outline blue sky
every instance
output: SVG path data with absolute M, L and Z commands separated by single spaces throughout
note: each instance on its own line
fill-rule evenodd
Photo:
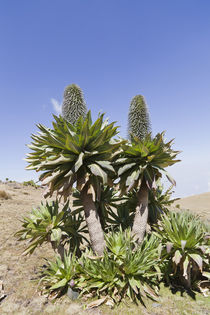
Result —
M 88 108 L 92 110 L 94 118 L 101 109 L 113 121 L 117 120 L 120 127 L 120 134 L 125 137 L 127 133 L 127 117 L 130 100 L 137 94 L 143 94 L 148 104 L 152 122 L 153 134 L 166 130 L 167 139 L 175 138 L 174 149 L 181 150 L 180 158 L 182 162 L 167 169 L 177 181 L 176 196 L 185 196 L 210 191 L 210 18 L 210 2 L 206 0 L 147 0 L 143 1 L 139 0 L 38 0 L 34 1 L 22 0 L 0 1 L 0 102 L 1 106 L 0 119 L 0 141 L 1 145 L 0 164 L 0 180 L 7 178 L 20 181 L 38 178 L 34 172 L 24 170 L 26 163 L 22 160 L 29 151 L 25 144 L 30 144 L 30 135 L 37 132 L 36 124 L 41 123 L 51 127 L 52 113 L 56 113 L 54 105 L 59 105 L 62 101 L 64 86 L 75 82 L 83 89 Z

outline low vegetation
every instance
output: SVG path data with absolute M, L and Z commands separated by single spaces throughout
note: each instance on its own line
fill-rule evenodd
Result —
M 29 181 L 25 181 L 23 182 L 23 186 L 30 186 L 36 188 L 37 188 L 40 186 L 38 185 L 33 181 L 35 180 L 31 180 Z

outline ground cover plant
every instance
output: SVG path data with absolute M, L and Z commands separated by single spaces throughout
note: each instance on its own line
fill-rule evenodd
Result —
M 56 297 L 69 290 L 80 295 L 90 294 L 99 298 L 107 296 L 117 303 L 127 296 L 133 301 L 142 301 L 146 297 L 156 299 L 160 281 L 165 281 L 178 275 L 181 284 L 191 289 L 191 273 L 194 272 L 197 281 L 202 276 L 206 277 L 202 270 L 203 264 L 208 272 L 209 253 L 204 230 L 192 216 L 174 214 L 169 211 L 171 188 L 164 193 L 160 181 L 164 174 L 174 186 L 175 182 L 164 169 L 180 160 L 175 159 L 179 152 L 172 149 L 172 141 L 166 142 L 162 132 L 152 137 L 149 116 L 144 98 L 139 95 L 132 100 L 129 115 L 129 139 L 115 138 L 118 133 L 118 127 L 104 119 L 104 114 L 100 114 L 94 123 L 92 121 L 91 112 L 87 110 L 81 89 L 76 84 L 67 87 L 64 93 L 63 116 L 55 116 L 51 128 L 38 124 L 39 133 L 32 136 L 31 151 L 27 156 L 28 168 L 41 173 L 39 180 L 45 188 L 44 196 L 53 198 L 56 193 L 56 201 L 43 203 L 23 218 L 21 230 L 15 234 L 21 240 L 28 240 L 29 244 L 24 253 L 31 253 L 45 242 L 50 242 L 56 254 L 59 254 L 54 261 L 47 261 L 45 267 L 41 269 L 40 285 L 44 291 Z M 147 224 L 151 224 L 150 232 L 146 233 Z M 69 200 L 72 204 L 72 208 L 69 207 Z
M 57 200 L 56 201 L 43 203 L 38 207 L 33 209 L 28 215 L 23 218 L 22 223 L 22 229 L 18 231 L 15 235 L 20 240 L 28 240 L 29 244 L 25 250 L 23 254 L 32 254 L 36 248 L 40 246 L 46 242 L 50 242 L 55 252 L 59 254 L 63 258 L 64 256 L 64 248 L 67 243 L 69 249 L 76 250 L 77 254 L 80 252 L 80 246 L 85 240 L 88 244 L 88 241 L 85 235 L 88 231 L 86 225 L 82 223 L 84 223 L 84 217 L 77 211 L 70 211 L 68 200 L 63 207 L 59 210 L 59 204 Z
M 46 292 L 55 292 L 59 294 L 68 290 L 68 286 L 72 287 L 82 295 L 88 293 L 98 297 L 107 295 L 116 302 L 127 296 L 135 302 L 137 298 L 141 300 L 147 296 L 156 300 L 157 296 L 158 276 L 161 276 L 158 272 L 158 238 L 154 236 L 145 239 L 137 248 L 135 242 L 130 230 L 109 233 L 106 236 L 106 246 L 103 256 L 94 256 L 92 251 L 86 250 L 78 261 L 73 253 L 64 256 L 64 260 L 57 258 L 55 262 L 47 261 L 47 268 L 42 271 L 40 283 L 43 283 Z
M 199 218 L 186 211 L 181 213 L 177 212 L 168 212 L 168 214 L 162 215 L 161 221 L 156 226 L 156 235 L 160 238 L 162 246 L 162 257 L 165 258 L 164 268 L 166 277 L 173 279 L 178 279 L 178 282 L 183 285 L 189 290 L 192 286 L 192 282 L 198 280 L 202 275 L 210 279 L 210 273 L 206 272 L 209 268 L 209 244 L 208 240 L 205 236 L 207 232 L 205 225 L 201 222 Z

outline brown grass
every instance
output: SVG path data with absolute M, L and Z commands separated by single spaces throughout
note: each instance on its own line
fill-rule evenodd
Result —
M 6 191 L 3 190 L 0 190 L 0 199 L 2 199 L 6 200 L 11 199 L 10 193 L 9 195 Z

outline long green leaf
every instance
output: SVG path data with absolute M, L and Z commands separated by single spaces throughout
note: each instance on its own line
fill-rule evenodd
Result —
M 102 169 L 99 165 L 95 164 L 92 164 L 88 166 L 92 174 L 101 178 L 103 182 L 103 184 L 106 184 L 107 182 L 107 175 Z

